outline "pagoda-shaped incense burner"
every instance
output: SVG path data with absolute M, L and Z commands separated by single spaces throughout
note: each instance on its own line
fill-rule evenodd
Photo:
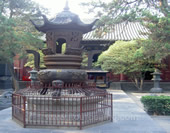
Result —
M 87 79 L 87 75 L 86 71 L 81 69 L 81 65 L 82 57 L 81 58 L 82 49 L 80 43 L 83 34 L 91 31 L 96 21 L 90 24 L 84 24 L 77 15 L 71 12 L 68 7 L 68 2 L 64 9 L 61 13 L 57 14 L 55 18 L 48 20 L 46 16 L 43 16 L 44 25 L 38 25 L 32 21 L 33 24 L 37 30 L 46 34 L 46 38 L 47 48 L 43 49 L 45 65 L 47 69 L 41 70 L 38 73 L 38 81 L 35 82 L 38 84 L 33 84 L 26 88 L 18 91 L 13 94 L 13 103 L 12 107 L 13 111 L 12 115 L 14 120 L 26 127 L 46 126 L 51 127 L 79 127 L 80 129 L 85 126 L 105 121 L 112 121 L 112 95 L 107 93 L 107 91 L 99 89 L 93 84 L 88 83 Z M 66 43 L 65 53 L 62 53 L 62 45 Z

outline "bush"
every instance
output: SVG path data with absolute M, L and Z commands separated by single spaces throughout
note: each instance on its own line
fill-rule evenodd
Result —
M 170 96 L 143 96 L 141 99 L 141 101 L 144 105 L 145 110 L 149 113 L 148 114 L 164 115 L 170 115 Z

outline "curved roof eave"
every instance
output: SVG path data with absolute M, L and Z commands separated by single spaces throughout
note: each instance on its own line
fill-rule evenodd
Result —
M 56 29 L 73 29 L 82 31 L 84 34 L 92 30 L 92 29 L 94 25 L 98 20 L 99 19 L 94 20 L 93 22 L 89 24 L 85 24 L 80 20 L 76 21 L 72 21 L 68 23 L 63 23 L 59 24 L 52 22 L 49 21 L 45 15 L 43 15 L 43 19 L 44 23 L 43 25 L 39 25 L 35 24 L 33 20 L 30 20 L 37 30 L 45 33 L 48 31 Z

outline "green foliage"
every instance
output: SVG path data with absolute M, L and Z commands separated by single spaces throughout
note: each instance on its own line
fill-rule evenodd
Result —
M 143 24 L 149 31 L 149 38 L 146 40 L 141 41 L 141 44 L 142 42 L 144 48 L 143 51 L 144 55 L 146 55 L 154 58 L 155 62 L 155 63 L 160 64 L 163 58 L 170 54 L 170 22 L 170 18 L 168 17 L 159 17 L 155 15 L 151 15 L 151 14 L 147 12 L 146 11 L 145 16 L 143 19 Z M 148 33 L 144 33 L 142 34 L 146 34 Z
M 15 26 L 15 22 L 11 19 L 7 19 L 7 18 L 1 15 L 0 16 L 0 61 L 2 62 L 7 60 L 11 61 L 11 60 L 16 53 L 20 51 L 18 50 L 22 47 L 16 42 L 18 42 L 20 38 L 15 35 L 15 32 L 13 27 Z M 15 49 L 15 46 L 19 48 L 17 49 Z M 10 51 L 12 52 L 9 52 Z
M 138 43 L 138 41 L 126 41 L 128 42 L 122 41 L 117 41 L 116 43 L 110 46 L 108 50 L 103 52 L 99 57 L 98 60 L 98 64 L 100 64 L 103 70 L 111 70 L 116 74 L 118 74 L 122 73 L 127 75 L 131 75 L 133 73 L 143 72 L 148 71 L 151 67 L 149 63 L 148 65 L 149 60 L 147 58 L 143 58 L 142 53 L 137 52 L 142 48 Z
M 83 52 L 82 55 L 83 60 L 82 61 L 81 66 L 83 67 L 87 67 L 88 65 L 88 56 L 86 52 Z
M 66 44 L 65 42 L 62 46 L 62 53 L 63 55 L 66 51 Z
M 30 32 L 25 31 L 23 30 L 19 30 L 16 23 L 13 19 L 9 19 L 3 16 L 0 16 L 0 61 L 6 63 L 12 62 L 13 61 L 13 57 L 17 54 L 21 55 L 19 56 L 24 56 L 25 54 L 25 50 L 28 49 L 32 49 L 37 47 L 41 47 L 42 43 L 42 41 L 38 39 L 38 37 Z
M 128 0 L 112 0 L 108 2 L 109 1 L 96 0 L 92 0 L 92 1 L 88 3 L 86 2 L 81 4 L 88 7 L 89 9 L 89 13 L 95 13 L 96 15 L 96 17 L 100 18 L 100 21 L 98 21 L 98 25 L 101 26 L 108 26 L 125 21 L 135 21 L 140 19 L 144 15 L 145 11 L 151 12 L 153 16 L 153 14 L 154 14 L 166 16 L 168 15 L 168 10 L 169 12 L 170 8 L 168 5 L 168 0 Z
M 35 17 L 40 17 L 42 8 L 40 7 L 34 2 L 30 0 L 0 0 L 0 62 L 7 63 L 9 64 L 9 68 L 13 78 L 15 90 L 19 89 L 19 86 L 17 81 L 17 77 L 14 72 L 12 67 L 13 59 L 17 54 L 21 57 L 25 57 L 23 56 L 27 55 L 25 50 L 29 49 L 33 49 L 36 50 L 41 47 L 43 46 L 43 42 L 39 39 L 41 35 L 42 34 L 38 33 L 30 22 L 30 18 Z
M 153 71 L 154 68 L 153 63 L 149 63 L 151 62 L 151 58 L 149 58 L 143 55 L 142 49 L 143 49 L 142 45 L 140 45 L 139 41 L 117 41 L 117 42 L 110 46 L 108 50 L 103 52 L 99 57 L 97 62 L 104 70 L 111 71 L 115 74 L 121 74 L 121 73 L 126 75 L 135 83 L 136 87 L 140 90 L 142 90 L 144 76 L 146 71 Z
M 170 96 L 143 96 L 141 99 L 141 101 L 144 105 L 145 110 L 150 114 L 165 115 L 170 115 Z
M 30 16 L 35 16 L 37 17 L 41 15 L 41 12 L 47 13 L 47 9 L 44 8 L 38 5 L 38 4 L 31 0 L 1 0 L 0 3 L 0 14 L 5 16 L 9 18 L 21 18 L 28 19 L 29 21 Z
M 33 49 L 37 50 L 37 49 L 42 47 L 43 45 L 42 41 L 39 39 L 42 34 L 41 34 L 35 30 L 35 29 L 29 21 L 30 18 L 36 16 L 41 16 L 41 11 L 40 11 L 42 8 L 38 6 L 35 2 L 28 0 L 2 0 L 4 1 L 0 1 L 0 61 L 6 63 L 12 63 L 13 61 L 13 57 L 17 54 L 21 56 L 22 57 L 26 55 L 26 54 L 25 50 L 29 49 Z

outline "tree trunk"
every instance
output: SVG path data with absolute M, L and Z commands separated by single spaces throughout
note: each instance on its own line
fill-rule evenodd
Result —
M 139 91 L 142 91 L 143 90 L 143 86 L 144 80 L 143 78 L 140 78 L 140 84 Z
M 12 18 L 13 14 L 13 9 L 12 11 L 11 9 L 9 18 Z
M 19 85 L 16 74 L 14 72 L 13 65 L 10 63 L 8 63 L 9 69 L 12 76 L 12 80 L 14 89 L 15 91 L 19 90 Z
M 139 88 L 138 81 L 138 80 L 135 76 L 135 85 L 138 89 Z
M 134 74 L 132 81 L 138 90 L 138 91 L 142 91 L 143 89 L 144 78 L 142 77 L 137 78 Z

